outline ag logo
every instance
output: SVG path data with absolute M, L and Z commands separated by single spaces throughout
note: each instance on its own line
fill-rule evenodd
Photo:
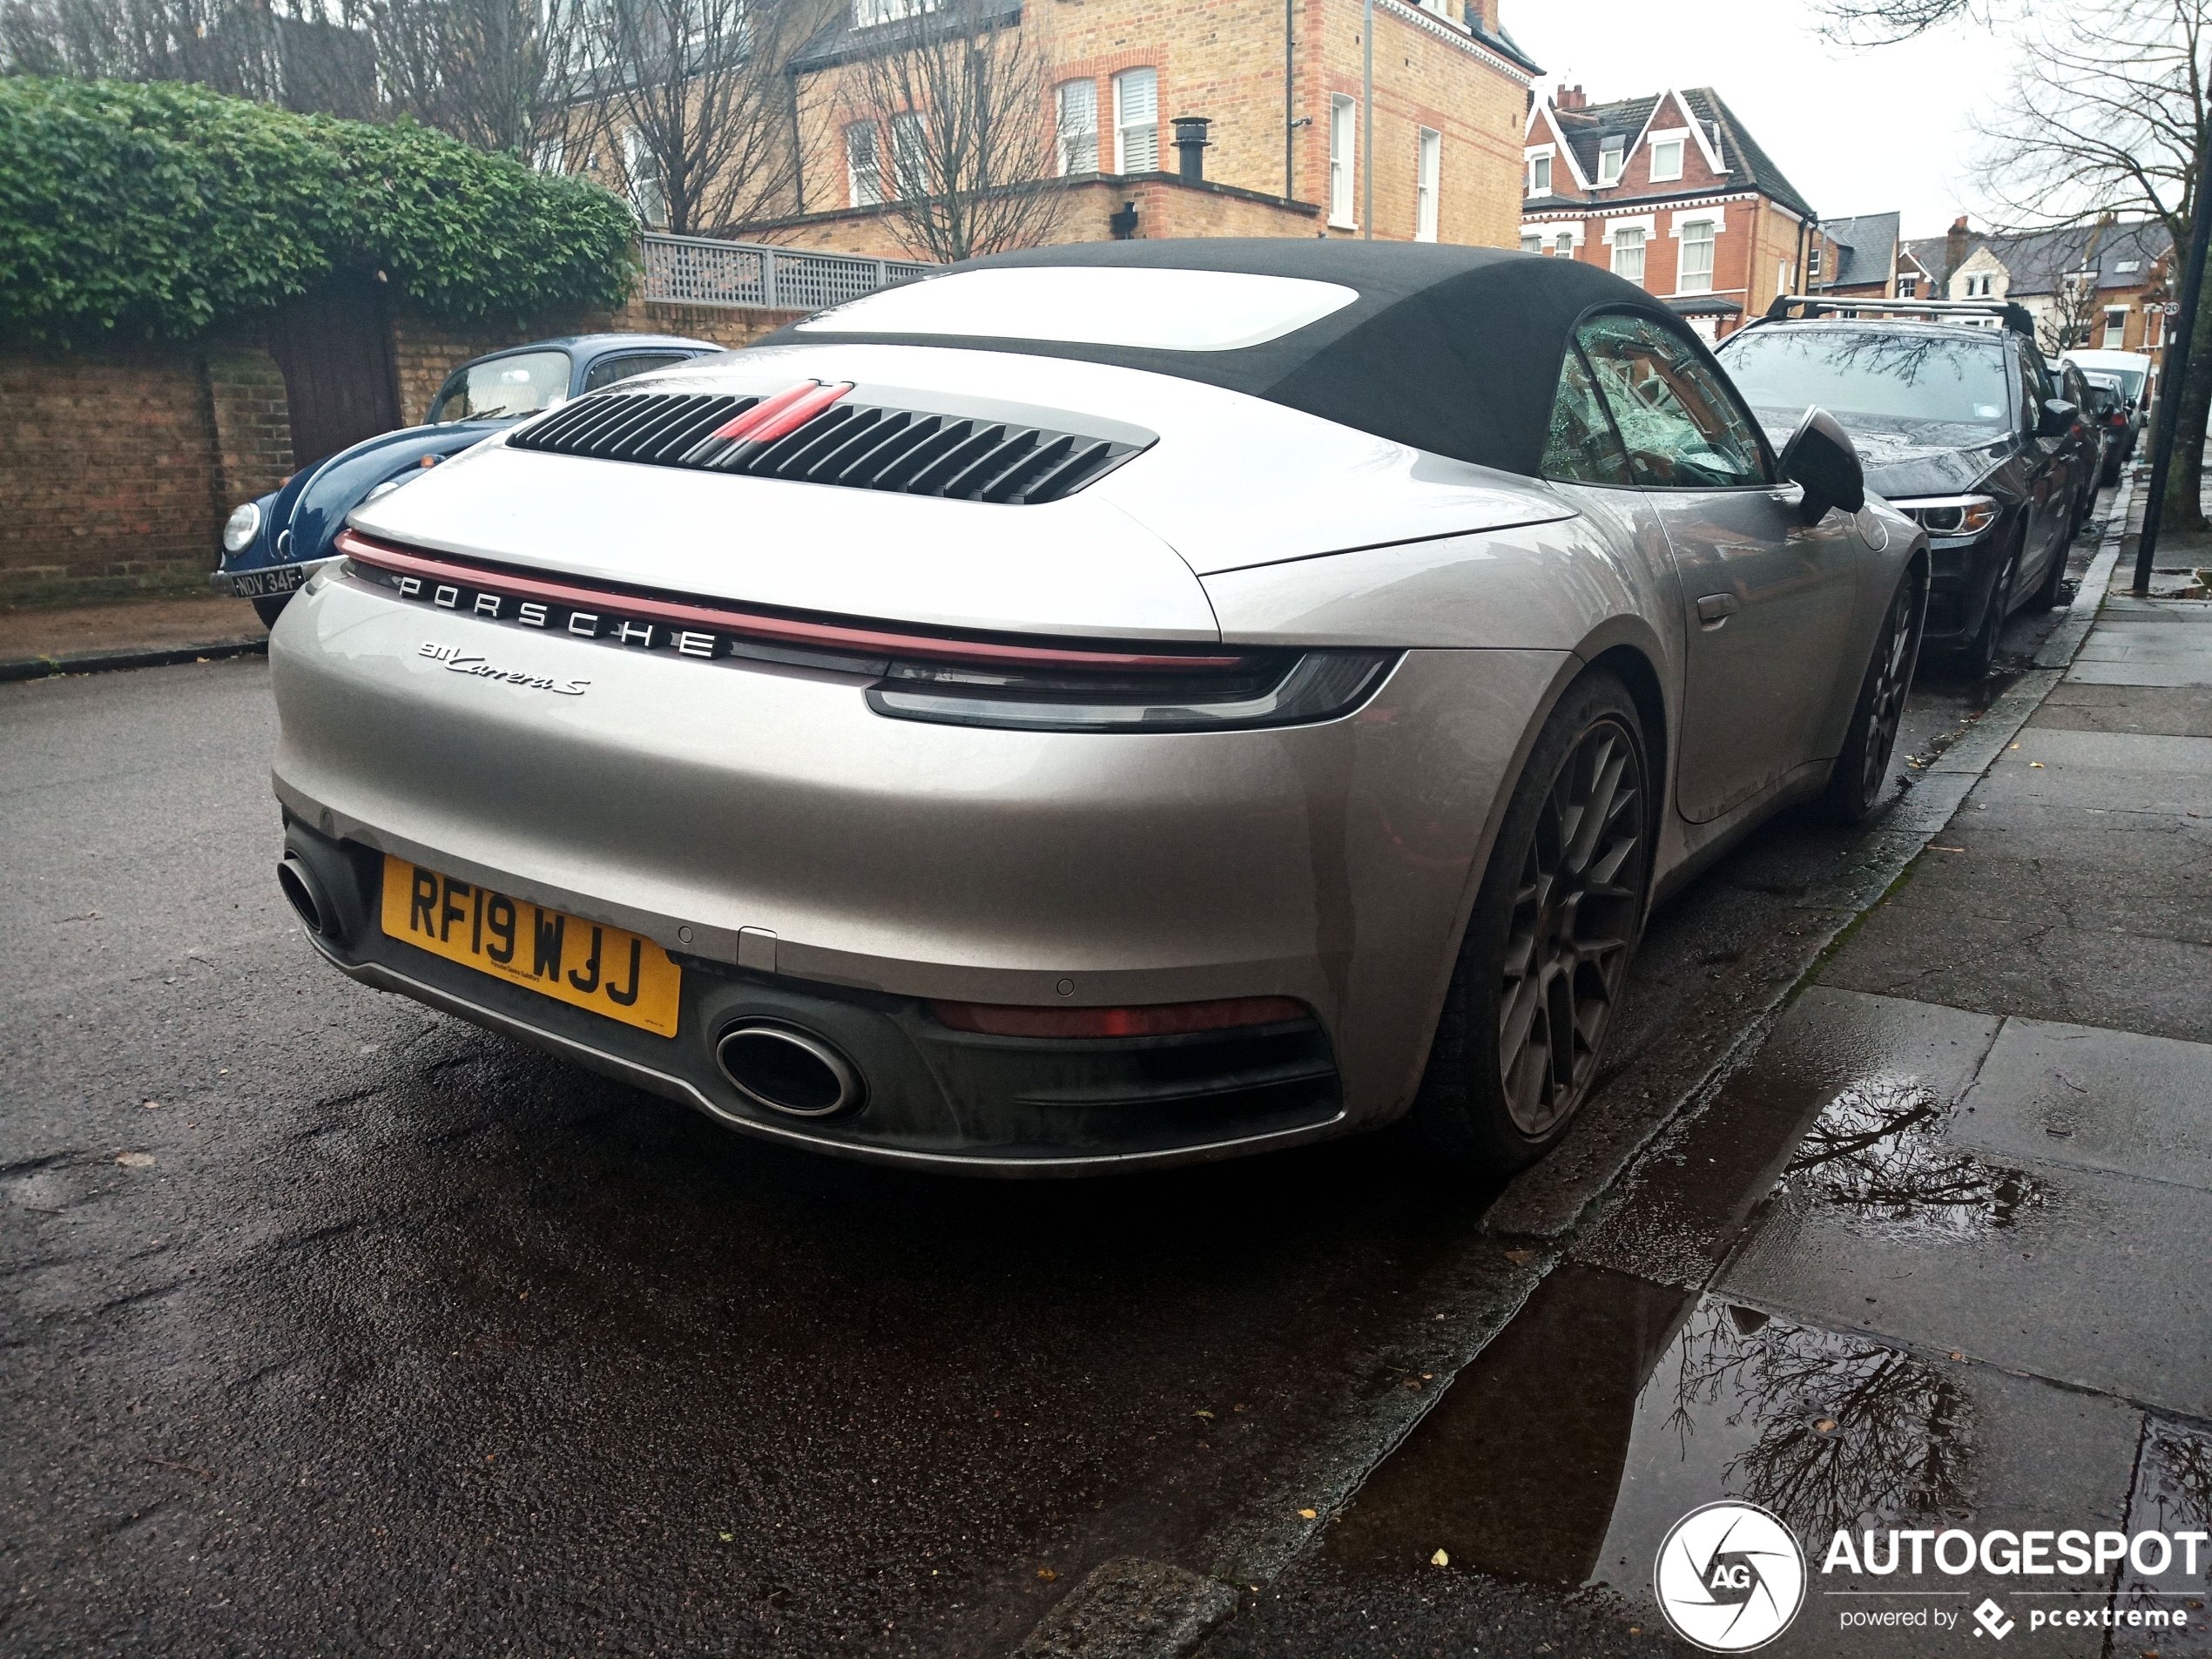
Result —
M 1702 1506 L 1680 1520 L 1662 1541 L 1656 1561 L 1655 1588 L 1662 1612 L 1676 1631 L 1692 1644 L 1715 1653 L 1742 1653 L 1761 1648 L 1779 1636 L 1793 1621 L 1804 1599 L 1806 1572 L 1803 1554 L 1787 1526 L 1764 1508 L 1735 1501 Z

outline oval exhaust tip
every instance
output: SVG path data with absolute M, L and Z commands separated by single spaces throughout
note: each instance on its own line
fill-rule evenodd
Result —
M 750 1021 L 732 1027 L 718 1042 L 715 1052 L 718 1069 L 740 1093 L 757 1104 L 783 1115 L 814 1118 L 834 1116 L 860 1105 L 863 1090 L 859 1073 L 836 1048 L 809 1034 L 780 1025 Z
M 311 870 L 295 854 L 287 853 L 277 866 L 277 877 L 280 889 L 311 933 L 320 937 L 335 937 L 336 914 Z

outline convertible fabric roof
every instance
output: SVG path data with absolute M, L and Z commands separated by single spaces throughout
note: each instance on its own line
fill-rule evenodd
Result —
M 1576 320 L 1595 307 L 1647 314 L 1707 355 L 1675 313 L 1637 287 L 1592 264 L 1507 250 L 1344 239 L 1204 239 L 1062 245 L 990 257 L 948 267 L 948 271 L 1028 266 L 1120 266 L 1242 273 L 1339 283 L 1359 292 L 1358 301 L 1281 337 L 1238 350 L 1189 351 L 954 335 L 778 330 L 757 344 L 871 342 L 991 350 L 1109 363 L 1220 386 L 1438 454 L 1528 476 L 1538 471 L 1563 357 Z

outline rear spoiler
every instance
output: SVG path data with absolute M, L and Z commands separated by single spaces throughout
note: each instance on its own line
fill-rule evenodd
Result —
M 1875 298 L 1825 298 L 1801 295 L 1777 296 L 1764 314 L 1765 320 L 1788 320 L 1793 310 L 1807 320 L 1821 315 L 1878 315 L 1916 317 L 1932 321 L 1974 317 L 1999 318 L 2006 330 L 2033 339 L 2034 321 L 2026 307 L 2015 302 L 1993 300 L 1926 300 Z

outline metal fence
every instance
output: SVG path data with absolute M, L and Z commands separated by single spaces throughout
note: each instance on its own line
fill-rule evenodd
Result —
M 643 296 L 646 300 L 698 305 L 750 307 L 808 311 L 819 310 L 927 273 L 940 267 L 929 264 L 828 253 L 804 253 L 757 244 L 647 233 L 642 239 L 644 276 Z

